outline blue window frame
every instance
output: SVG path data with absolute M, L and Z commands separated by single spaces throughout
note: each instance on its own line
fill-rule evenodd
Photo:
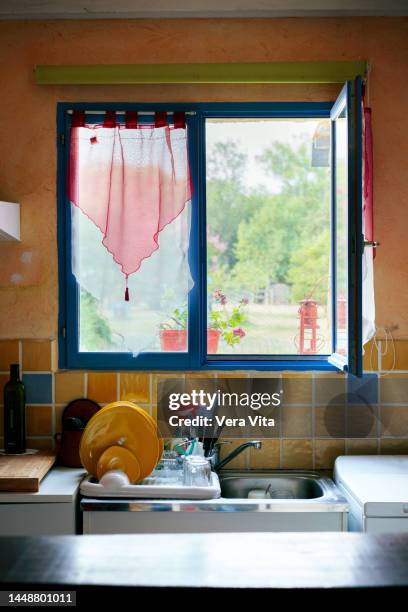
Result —
M 173 370 L 238 370 L 242 369 L 261 370 L 335 370 L 340 368 L 359 375 L 361 371 L 361 251 L 362 247 L 361 224 L 361 139 L 361 78 L 353 82 L 347 82 L 336 103 L 210 103 L 206 104 L 60 103 L 57 110 L 58 179 L 57 184 L 58 216 L 59 296 L 59 364 L 61 368 L 86 369 Z M 338 111 L 347 108 L 349 203 L 348 201 L 349 241 L 347 260 L 349 275 L 348 297 L 349 343 L 347 356 L 334 352 L 330 355 L 237 356 L 207 355 L 206 344 L 207 309 L 206 250 L 206 221 L 205 118 L 332 118 L 332 138 L 336 137 L 336 122 L 339 116 Z M 119 111 L 186 111 L 190 165 L 193 184 L 192 211 L 189 258 L 194 285 L 189 294 L 188 307 L 188 350 L 184 353 L 141 353 L 135 357 L 130 353 L 88 353 L 79 351 L 79 292 L 71 267 L 71 214 L 66 192 L 66 175 L 68 158 L 71 114 L 73 110 L 102 111 L 108 110 Z M 332 251 L 335 256 L 336 225 L 335 180 L 332 182 Z M 336 259 L 332 256 L 333 296 L 335 296 Z M 335 343 L 336 309 L 333 305 L 333 337 Z

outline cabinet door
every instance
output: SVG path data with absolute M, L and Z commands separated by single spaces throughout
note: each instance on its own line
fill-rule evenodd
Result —
M 12 504 L 2 503 L 0 506 L 0 536 L 28 536 L 51 535 L 71 535 L 76 533 L 75 524 L 75 505 L 70 503 L 28 503 Z
M 383 518 L 365 518 L 364 523 L 364 531 L 368 533 L 373 533 L 377 534 L 386 533 L 408 533 L 408 518 L 399 518 L 385 517 Z
M 137 511 L 131 512 L 105 511 L 85 512 L 83 514 L 83 533 L 97 535 L 120 534 L 173 533 L 266 532 L 316 532 L 341 531 L 345 530 L 345 515 L 339 512 L 284 512 L 207 512 L 151 512 Z

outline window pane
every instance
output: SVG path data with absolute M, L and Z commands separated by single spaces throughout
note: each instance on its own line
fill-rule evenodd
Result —
M 347 136 L 347 113 L 345 108 L 334 123 L 335 133 L 335 204 L 336 226 L 336 341 L 335 353 L 347 356 L 348 348 L 348 275 L 348 177 L 347 150 L 348 145 Z
M 101 243 L 102 237 L 98 229 L 88 218 L 74 207 L 72 209 L 73 247 L 73 269 L 79 269 L 83 284 L 79 293 L 79 351 L 92 352 L 134 352 L 135 347 L 146 352 L 187 352 L 187 305 L 184 301 L 191 283 L 188 266 L 184 256 L 185 244 L 189 237 L 189 204 L 180 216 L 159 234 L 159 249 L 143 262 L 138 272 L 128 278 L 130 301 L 124 299 L 125 283 L 124 276 L 110 254 Z
M 332 350 L 329 299 L 330 275 L 330 121 L 323 119 L 252 119 L 210 119 L 206 121 L 207 272 L 208 316 L 207 344 L 209 354 L 263 355 L 330 354 Z

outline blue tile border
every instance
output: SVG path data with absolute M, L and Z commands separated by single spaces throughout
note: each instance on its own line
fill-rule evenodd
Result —
M 48 404 L 52 403 L 52 374 L 23 374 L 22 380 L 25 386 L 26 396 L 26 404 L 32 404 L 38 403 L 41 404 Z

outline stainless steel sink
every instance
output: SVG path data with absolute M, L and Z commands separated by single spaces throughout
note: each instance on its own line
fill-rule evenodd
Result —
M 332 497 L 337 492 L 334 484 L 329 478 L 323 478 L 318 474 L 306 472 L 298 472 L 294 473 L 282 472 L 277 471 L 269 474 L 255 473 L 246 473 L 220 474 L 221 490 L 222 498 L 249 499 L 250 492 L 257 491 L 251 495 L 258 495 L 261 500 L 263 495 L 264 499 L 301 500 L 314 500 Z
M 332 480 L 313 472 L 291 471 L 272 471 L 242 472 L 225 470 L 220 472 L 221 498 L 205 500 L 162 500 L 83 498 L 80 503 L 84 514 L 84 528 L 86 533 L 154 533 L 251 532 L 291 531 L 306 532 L 346 531 L 347 527 L 348 504 Z M 262 494 L 268 489 L 268 497 L 248 498 L 249 492 L 255 488 Z

